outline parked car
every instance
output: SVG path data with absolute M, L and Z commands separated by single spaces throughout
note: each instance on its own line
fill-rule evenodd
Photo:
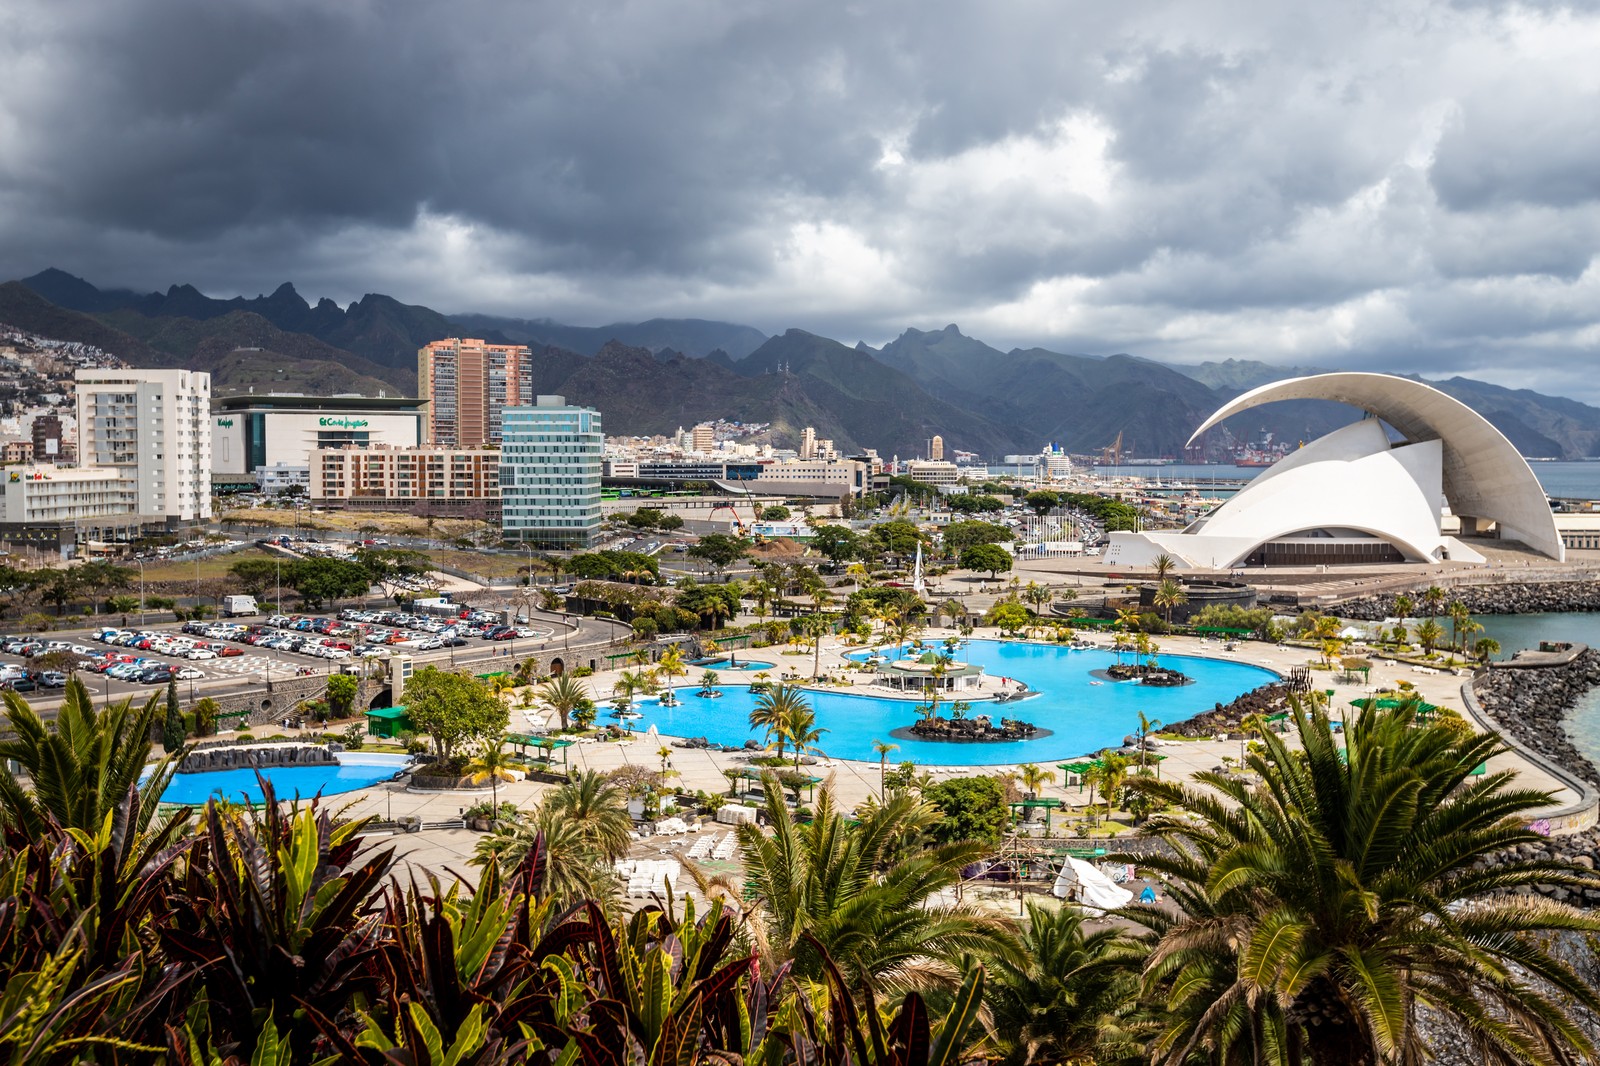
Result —
M 46 671 L 39 677 L 39 683 L 46 688 L 65 688 L 67 681 L 67 677 L 65 673 L 57 671 Z
M 178 680 L 199 680 L 206 676 L 204 672 L 194 667 L 188 666 L 182 666 L 173 672 L 173 677 Z

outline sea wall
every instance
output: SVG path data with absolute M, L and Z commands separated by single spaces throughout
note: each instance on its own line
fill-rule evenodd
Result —
M 1588 869 L 1600 868 L 1600 827 L 1595 826 L 1597 798 L 1600 794 L 1600 771 L 1573 745 L 1565 724 L 1568 713 L 1600 680 L 1600 653 L 1590 649 L 1563 666 L 1519 669 L 1511 668 L 1483 672 L 1463 686 L 1463 701 L 1469 716 L 1479 719 L 1479 725 L 1497 730 L 1514 747 L 1543 764 L 1581 796 L 1577 802 L 1548 819 L 1555 834 L 1544 841 L 1520 845 L 1512 853 L 1521 859 L 1564 860 Z M 1577 891 L 1550 884 L 1529 884 L 1513 890 L 1520 895 L 1538 894 L 1591 908 L 1600 908 L 1600 887 Z M 1575 825 L 1575 831 L 1559 832 Z
M 1556 612 L 1577 612 L 1600 611 L 1600 581 L 1583 581 L 1463 585 L 1446 589 L 1447 601 L 1460 601 L 1474 614 L 1487 615 Z M 1341 602 L 1331 609 L 1341 617 L 1355 620 L 1376 621 L 1396 616 L 1394 592 L 1360 597 Z M 1419 588 L 1407 593 L 1414 605 L 1413 616 L 1421 611 Z

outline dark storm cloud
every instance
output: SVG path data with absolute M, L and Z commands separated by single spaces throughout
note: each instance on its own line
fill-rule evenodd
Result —
M 937 328 L 952 320 L 996 345 L 1028 344 L 1186 360 L 1233 357 L 1533 379 L 1595 349 L 1600 225 L 1600 80 L 1593 72 L 1600 22 L 1594 7 L 1471 5 L 1418 0 L 1383 6 L 1178 2 L 1122 5 L 1009 2 L 562 4 L 160 0 L 64 4 L 28 0 L 0 9 L 0 273 L 13 277 L 56 264 L 102 283 L 155 287 L 186 280 L 216 294 L 268 292 L 282 280 L 344 301 L 374 290 L 438 307 L 595 321 L 666 314 L 722 317 L 881 343 L 908 325 Z

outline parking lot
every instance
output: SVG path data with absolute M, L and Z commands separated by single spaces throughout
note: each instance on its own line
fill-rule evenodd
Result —
M 555 627 L 543 623 L 515 626 L 501 624 L 497 615 L 465 611 L 463 617 L 444 618 L 393 611 L 346 609 L 337 617 L 313 615 L 273 615 L 264 620 L 186 622 L 182 626 L 100 627 L 81 637 L 0 637 L 0 685 L 48 699 L 66 685 L 64 673 L 39 667 L 70 656 L 90 689 L 112 698 L 147 691 L 172 679 L 195 688 L 286 679 L 307 674 L 335 672 L 346 663 L 385 658 L 400 652 L 423 660 L 442 658 L 491 661 L 497 655 L 516 656 L 519 643 L 528 649 L 555 636 Z

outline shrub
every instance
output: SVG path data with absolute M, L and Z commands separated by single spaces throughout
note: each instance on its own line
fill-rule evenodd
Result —
M 364 727 L 359 724 L 351 724 L 344 729 L 340 735 L 341 741 L 346 747 L 352 750 L 360 750 L 366 741 L 366 733 Z

